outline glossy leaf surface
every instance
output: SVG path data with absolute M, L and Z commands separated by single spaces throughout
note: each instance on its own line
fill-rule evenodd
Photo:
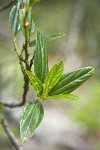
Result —
M 19 20 L 19 11 L 21 7 L 21 3 L 19 1 L 17 5 L 18 6 L 13 6 L 13 7 L 10 12 L 9 19 L 11 29 L 14 36 L 17 34 L 20 29 Z
M 71 72 L 68 73 L 63 75 L 62 76 L 58 83 L 53 87 L 49 93 L 49 95 L 53 95 L 64 94 L 68 94 L 75 90 L 76 89 L 87 80 L 93 75 L 94 71 L 95 70 L 91 67 L 84 67 L 86 68 L 82 68 L 78 70 Z
M 42 120 L 44 115 L 44 110 L 42 105 L 39 101 L 35 100 L 31 102 L 28 102 L 24 108 L 23 112 L 21 113 L 20 122 L 20 131 L 21 137 L 23 142 L 27 142 L 32 136 L 33 135 L 36 128 L 38 127 Z
M 29 71 L 26 71 L 26 75 L 27 74 L 30 81 L 33 87 L 37 93 L 38 94 L 42 94 L 43 88 L 43 86 L 40 80 L 33 74 Z
M 45 80 L 44 87 L 43 95 L 44 99 L 47 97 L 48 93 L 53 87 L 55 84 L 56 86 L 56 84 L 59 80 L 63 72 L 64 68 L 63 62 L 61 60 L 59 63 L 54 65 L 48 74 Z
M 46 47 L 44 43 L 44 40 L 40 32 L 38 30 L 37 32 L 37 36 L 36 45 L 34 53 L 34 71 L 36 76 L 40 79 L 43 84 L 44 82 L 44 81 L 46 77 L 46 76 L 48 73 L 48 58 L 47 51 Z

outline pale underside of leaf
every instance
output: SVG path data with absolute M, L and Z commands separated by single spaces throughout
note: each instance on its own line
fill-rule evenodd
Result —
M 42 105 L 39 101 L 35 100 L 34 101 L 27 103 L 25 107 L 24 108 L 23 112 L 21 113 L 20 122 L 20 130 L 21 138 L 23 142 L 27 142 L 32 136 L 34 133 L 36 128 L 38 127 L 42 120 L 44 115 L 44 110 Z
M 71 72 L 68 73 L 63 75 L 62 76 L 58 83 L 54 86 L 49 93 L 49 95 L 53 95 L 64 94 L 68 94 L 75 90 L 76 89 L 87 80 L 93 75 L 94 71 L 95 70 L 91 67 L 84 67 L 86 68 L 82 68 L 78 70 Z
M 13 7 L 10 12 L 9 18 L 10 26 L 14 36 L 18 33 L 20 29 L 19 20 L 19 11 L 21 7 L 21 2 L 18 2 L 17 6 L 13 6 Z

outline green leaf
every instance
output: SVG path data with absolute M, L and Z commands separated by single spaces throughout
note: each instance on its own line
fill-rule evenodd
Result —
M 33 47 L 36 46 L 36 40 L 32 40 L 34 41 L 29 42 L 29 47 Z
M 33 15 L 32 10 L 31 8 L 28 14 L 27 20 L 29 23 L 29 36 L 32 36 L 33 32 L 34 34 L 35 28 L 35 24 Z
M 94 71 L 95 70 L 91 67 L 84 67 L 86 68 L 82 68 L 78 70 L 71 72 L 68 73 L 63 75 L 62 76 L 58 83 L 53 87 L 49 93 L 49 95 L 53 95 L 64 94 L 68 94 L 75 90 L 76 89 L 87 80 L 93 75 Z
M 29 71 L 26 71 L 26 75 L 27 74 L 30 81 L 33 87 L 37 93 L 38 94 L 40 94 L 41 95 L 43 91 L 43 86 L 41 81 L 33 74 Z
M 13 7 L 10 12 L 9 19 L 11 29 L 14 36 L 18 33 L 20 29 L 19 20 L 19 11 L 21 7 L 21 3 L 19 1 L 17 5 L 18 6 L 13 6 Z
M 65 99 L 74 100 L 78 100 L 78 96 L 73 94 L 58 94 L 60 95 L 55 95 L 49 96 L 46 98 L 53 99 Z
M 47 36 L 44 36 L 44 40 L 47 41 L 52 41 L 60 38 L 66 35 L 63 33 L 55 33 L 55 34 Z
M 27 142 L 32 136 L 34 134 L 35 130 L 39 125 L 41 122 L 44 116 L 44 110 L 42 105 L 38 100 L 34 100 L 36 101 L 28 102 L 24 108 L 23 112 L 21 113 L 20 122 L 20 130 L 21 138 L 23 142 Z
M 32 12 L 32 9 L 29 10 L 27 17 L 26 16 L 26 11 L 23 7 L 23 9 L 20 9 L 19 15 L 20 23 L 21 30 L 24 36 L 25 36 L 26 32 L 25 34 L 25 26 L 27 25 L 25 25 L 27 22 L 28 32 L 29 36 L 30 36 L 34 33 L 35 29 L 35 25 Z
M 24 9 L 20 9 L 19 14 L 20 26 L 21 30 L 25 37 L 25 26 L 24 22 L 25 16 L 25 9 L 23 8 Z
M 64 36 L 66 35 L 63 33 L 55 33 L 55 34 L 47 36 L 43 36 L 45 42 L 46 41 L 47 42 L 55 40 Z M 30 42 L 29 45 L 31 47 L 35 46 L 36 42 L 36 40 L 34 40 Z
M 44 40 L 41 33 L 37 30 L 37 34 L 36 45 L 34 53 L 34 71 L 36 76 L 40 79 L 43 84 L 44 82 L 44 81 L 48 73 L 48 58 L 47 51 L 46 47 L 44 43 Z
M 55 84 L 56 86 L 56 84 L 59 80 L 63 72 L 64 68 L 63 61 L 58 62 L 60 63 L 54 65 L 48 74 L 45 80 L 44 87 L 43 95 L 44 99 L 48 96 L 48 92 L 52 89 Z

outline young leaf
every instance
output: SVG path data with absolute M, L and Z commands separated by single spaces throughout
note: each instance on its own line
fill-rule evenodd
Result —
M 28 32 L 29 36 L 30 36 L 34 33 L 35 27 L 34 19 L 33 18 L 32 9 L 30 9 L 26 18 L 25 19 L 26 14 L 26 10 L 23 8 L 24 9 L 20 9 L 19 16 L 20 22 L 20 26 L 23 34 L 25 37 L 26 32 L 25 34 L 25 27 L 27 22 Z
M 58 83 L 53 87 L 49 93 L 49 95 L 53 95 L 64 94 L 68 94 L 75 90 L 76 89 L 87 80 L 93 75 L 94 71 L 95 70 L 91 67 L 84 67 L 86 68 L 82 68 L 78 70 L 71 72 L 68 73 L 63 75 L 62 76 Z
M 27 142 L 32 136 L 34 133 L 36 128 L 38 127 L 42 120 L 44 116 L 44 110 L 42 104 L 37 100 L 35 100 L 31 102 L 28 102 L 24 108 L 23 112 L 21 113 L 20 122 L 20 130 L 21 138 L 23 142 Z
M 43 36 L 44 41 L 48 42 L 51 41 L 55 40 L 64 36 L 66 35 L 63 33 L 55 33 L 55 34 L 47 36 Z M 35 46 L 36 42 L 36 40 L 34 40 L 30 42 L 29 45 L 31 47 Z
M 73 94 L 58 94 L 60 95 L 55 95 L 49 96 L 46 98 L 53 99 L 65 99 L 74 100 L 78 100 L 78 96 Z
M 56 86 L 56 84 L 59 80 L 63 72 L 64 68 L 63 62 L 61 60 L 59 63 L 54 65 L 48 74 L 45 80 L 44 87 L 43 95 L 44 99 L 47 97 L 48 93 L 53 87 L 55 84 Z
M 21 7 L 21 2 L 18 2 L 17 6 L 13 6 L 13 7 L 10 12 L 9 19 L 11 29 L 14 36 L 17 34 L 20 29 L 19 20 L 19 11 Z
M 35 25 L 34 18 L 32 13 L 32 9 L 30 9 L 27 19 L 27 20 L 29 23 L 29 36 L 32 36 L 35 30 Z
M 36 76 L 40 79 L 43 84 L 44 82 L 44 81 L 46 77 L 46 76 L 48 73 L 48 59 L 46 47 L 44 43 L 44 40 L 40 32 L 37 30 L 37 34 L 36 45 L 34 53 L 34 71 Z
M 27 74 L 30 81 L 33 87 L 37 93 L 38 94 L 40 94 L 41 95 L 43 91 L 43 86 L 40 80 L 33 74 L 29 71 L 26 71 L 26 75 Z
M 25 9 L 23 8 L 24 9 L 20 9 L 19 14 L 20 26 L 21 30 L 25 37 L 25 27 L 24 23 L 25 15 Z

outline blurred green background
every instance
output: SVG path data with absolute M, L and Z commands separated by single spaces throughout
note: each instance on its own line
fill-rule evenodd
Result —
M 34 18 L 36 23 L 36 27 L 39 28 L 44 35 L 48 35 L 54 33 L 60 32 L 64 32 L 66 35 L 62 38 L 47 44 L 48 51 L 49 55 L 49 63 L 50 67 L 55 63 L 62 59 L 65 64 L 65 72 L 86 66 L 91 66 L 95 68 L 95 72 L 94 76 L 90 79 L 77 90 L 74 93 L 79 95 L 79 102 L 69 101 L 47 101 L 44 105 L 46 110 L 45 114 L 45 118 L 43 124 L 37 131 L 30 143 L 25 144 L 24 146 L 26 150 L 52 150 L 79 150 L 100 150 L 100 68 L 99 70 L 100 64 L 100 1 L 98 0 L 46 0 L 42 0 L 33 8 Z M 0 100 L 9 102 L 21 100 L 21 96 L 23 91 L 23 82 L 19 64 L 17 57 L 13 49 L 12 36 L 9 25 L 9 13 L 11 8 L 10 8 L 0 13 Z M 8 121 L 13 130 L 16 136 L 20 139 L 19 132 L 19 113 L 21 109 L 10 110 L 8 109 L 4 112 Z M 3 146 L 0 149 L 5 150 L 13 149 L 3 130 L 0 124 L 0 147 Z M 28 95 L 29 100 L 34 99 L 35 95 L 31 89 Z M 19 35 L 17 39 L 20 47 L 23 40 L 23 36 Z M 0 1 L 0 8 L 6 4 L 11 0 Z M 11 114 L 14 110 L 14 115 Z

